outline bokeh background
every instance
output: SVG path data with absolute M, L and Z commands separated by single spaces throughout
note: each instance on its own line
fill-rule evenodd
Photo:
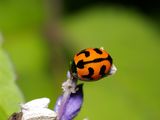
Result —
M 53 107 L 57 98 L 61 93 L 61 85 L 64 80 L 66 80 L 66 73 L 69 68 L 69 61 L 72 60 L 74 54 L 79 50 L 90 47 L 99 47 L 103 46 L 111 55 L 118 70 L 115 75 L 96 82 L 84 83 L 84 103 L 80 113 L 74 120 L 81 120 L 84 118 L 89 118 L 89 120 L 160 120 L 160 78 L 159 74 L 160 64 L 160 13 L 160 5 L 158 1 L 154 0 L 139 1 L 137 0 L 120 0 L 122 1 L 114 0 L 0 0 L 0 32 L 2 33 L 4 41 L 3 43 L 3 47 L 8 54 L 14 67 L 17 78 L 16 82 L 20 89 L 26 101 L 42 97 L 47 97 L 51 99 L 51 103 L 50 108 L 54 108 Z

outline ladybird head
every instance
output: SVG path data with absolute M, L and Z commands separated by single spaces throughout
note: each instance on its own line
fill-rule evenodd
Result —
M 77 68 L 75 63 L 73 59 L 70 63 L 70 70 L 69 70 L 71 75 L 73 76 L 71 77 L 77 78 Z

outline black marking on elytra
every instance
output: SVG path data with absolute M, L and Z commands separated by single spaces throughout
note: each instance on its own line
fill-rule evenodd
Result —
M 110 55 L 108 54 L 107 60 L 111 63 L 112 66 L 113 61 Z
M 106 66 L 104 65 L 100 68 L 100 72 L 99 73 L 102 77 L 106 75 L 105 74 Z
M 112 59 L 110 55 L 109 54 L 107 58 L 99 58 L 89 61 L 84 61 L 82 60 L 78 61 L 77 65 L 76 65 L 79 69 L 83 69 L 85 64 L 91 63 L 95 63 L 100 62 L 106 60 L 108 60 L 112 65 Z
M 98 54 L 102 54 L 103 52 L 98 48 L 94 48 L 93 50 Z
M 89 57 L 90 56 L 90 52 L 85 50 L 83 50 L 76 55 L 79 56 L 79 55 L 84 53 L 85 55 L 85 57 Z
M 85 64 L 86 63 L 82 61 L 84 60 L 80 60 L 80 62 L 79 60 L 76 66 L 81 69 L 83 69 Z
M 82 75 L 82 77 L 88 79 L 92 79 L 92 75 L 94 74 L 94 69 L 90 67 L 88 68 L 89 74 L 87 75 Z
M 92 62 L 93 63 L 100 62 L 104 60 L 107 60 L 107 58 L 98 58 L 91 61 L 87 61 L 90 63 Z

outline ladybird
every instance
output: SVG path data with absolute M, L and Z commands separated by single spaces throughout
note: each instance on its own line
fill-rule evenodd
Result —
M 107 52 L 102 48 L 87 48 L 74 55 L 74 57 L 71 63 L 70 70 L 71 76 L 73 76 L 75 78 L 79 79 L 83 81 L 95 81 L 100 79 L 108 75 L 111 70 L 113 60 L 112 59 L 108 52 Z

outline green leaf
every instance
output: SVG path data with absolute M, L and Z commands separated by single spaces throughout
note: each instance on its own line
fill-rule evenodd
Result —
M 19 104 L 23 102 L 23 98 L 21 93 L 17 86 L 16 87 L 15 79 L 15 75 L 13 71 L 13 68 L 7 54 L 4 52 L 2 48 L 0 48 L 0 120 L 6 120 L 13 112 L 17 112 L 18 111 L 20 107 L 19 108 Z

